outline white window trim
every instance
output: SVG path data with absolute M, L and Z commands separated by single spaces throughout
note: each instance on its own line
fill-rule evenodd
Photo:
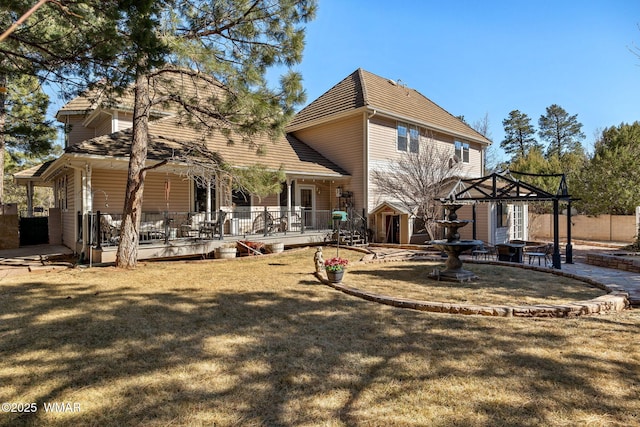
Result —
M 466 164 L 470 163 L 470 144 L 462 141 L 456 140 L 455 139 L 454 144 L 455 155 L 459 161 Z M 466 152 L 466 157 L 465 155 Z
M 397 152 L 408 153 L 415 153 L 419 152 L 421 130 L 419 126 L 407 123 L 408 122 L 396 121 L 396 139 L 395 143 Z M 399 147 L 399 140 L 400 136 L 399 129 L 402 125 L 406 130 L 405 141 L 405 148 L 404 150 Z M 417 136 L 417 140 L 415 142 L 415 152 L 412 148 L 412 137 L 411 139 L 412 130 L 416 132 Z

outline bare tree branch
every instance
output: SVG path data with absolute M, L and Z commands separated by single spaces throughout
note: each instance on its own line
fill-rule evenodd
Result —
M 462 165 L 455 157 L 449 148 L 438 144 L 431 138 L 430 140 L 421 142 L 418 153 L 403 153 L 400 159 L 390 161 L 385 165 L 373 170 L 372 175 L 372 182 L 375 187 L 374 191 L 391 201 L 398 203 L 417 217 L 424 221 L 425 229 L 431 239 L 435 238 L 436 225 L 434 221 L 438 216 L 440 205 L 437 199 L 442 196 L 453 178 L 459 176 L 462 171 Z

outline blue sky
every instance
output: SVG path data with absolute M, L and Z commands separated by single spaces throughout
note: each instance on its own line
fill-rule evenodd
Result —
M 630 51 L 640 46 L 640 0 L 570 1 L 453 1 L 413 0 L 381 1 L 319 0 L 317 17 L 307 25 L 307 43 L 302 63 L 295 68 L 302 73 L 309 103 L 358 68 L 395 80 L 401 80 L 455 115 L 463 115 L 470 124 L 488 114 L 491 134 L 497 146 L 504 137 L 502 122 L 512 110 L 517 109 L 527 114 L 536 128 L 538 119 L 551 104 L 558 104 L 570 114 L 577 114 L 586 136 L 584 143 L 588 150 L 593 144 L 595 130 L 640 119 L 640 58 Z
M 516 108 L 531 117 L 534 127 L 549 105 L 558 104 L 570 114 L 577 114 L 586 137 L 583 143 L 587 149 L 591 149 L 597 129 L 640 120 L 640 58 L 631 52 L 640 47 L 640 0 L 477 1 L 471 0 L 444 1 L 424 0 L 320 0 L 316 19 L 307 25 L 306 46 L 302 63 L 295 67 L 303 76 L 309 103 L 359 67 L 386 78 L 397 80 L 420 92 L 454 115 L 463 115 L 470 124 L 489 114 L 491 138 L 497 146 L 504 137 L 502 121 Z M 52 98 L 52 112 L 58 109 L 62 101 Z

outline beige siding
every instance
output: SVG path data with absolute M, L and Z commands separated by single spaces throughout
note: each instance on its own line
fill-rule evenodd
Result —
M 113 132 L 113 120 L 112 116 L 104 114 L 100 116 L 103 120 L 96 124 L 95 129 L 95 135 L 98 136 L 105 135 L 109 134 Z
M 470 145 L 469 160 L 469 164 L 465 165 L 465 169 L 467 176 L 474 177 L 478 177 L 483 176 L 482 161 L 482 148 L 480 144 L 469 143 Z
M 149 172 L 146 177 L 143 204 L 143 212 L 163 212 L 167 210 L 171 212 L 187 212 L 191 210 L 189 203 L 189 194 L 191 187 L 191 182 L 183 177 L 171 174 Z M 93 171 L 92 175 L 93 201 L 94 210 L 117 214 L 122 214 L 127 176 L 127 171 L 114 171 L 102 169 Z M 165 183 L 167 179 L 170 183 L 169 197 L 168 204 L 165 198 Z M 108 197 L 108 207 L 105 206 L 105 192 Z
M 364 207 L 364 183 L 365 177 L 364 162 L 364 117 L 361 113 L 353 116 L 324 125 L 317 126 L 295 132 L 295 136 L 316 150 L 346 171 L 351 175 L 351 180 L 342 188 L 346 191 L 352 191 L 354 195 L 355 208 L 360 210 Z
M 121 170 L 93 169 L 92 174 L 93 204 L 93 210 L 96 211 L 100 210 L 102 213 L 121 214 L 123 210 L 125 192 L 127 177 L 127 171 Z
M 335 206 L 335 185 L 327 181 L 320 183 L 316 183 L 317 188 L 316 201 L 316 209 L 321 210 L 332 210 Z
M 68 136 L 69 145 L 73 145 L 94 137 L 96 136 L 95 129 L 91 128 L 87 128 L 82 125 L 85 118 L 83 115 L 78 115 L 76 116 L 70 116 L 68 121 L 70 129 Z
M 119 112 L 118 116 L 118 120 L 117 127 L 116 131 L 119 131 L 127 129 L 132 127 L 133 123 L 133 115 L 129 113 Z
M 384 161 L 399 158 L 400 154 L 397 149 L 397 132 L 395 120 L 374 116 L 369 123 L 369 147 L 370 159 L 372 162 L 379 161 Z
M 161 212 L 165 211 L 176 212 L 186 212 L 190 210 L 189 201 L 190 181 L 180 176 L 170 174 L 149 172 L 146 176 L 143 205 L 143 212 Z M 169 197 L 167 201 L 165 194 L 165 183 L 170 182 Z
M 75 196 L 74 174 L 72 170 L 70 170 L 66 173 L 67 181 L 67 205 L 66 209 L 62 209 L 62 224 L 63 234 L 62 236 L 63 244 L 70 248 L 75 250 L 76 234 L 76 218 L 79 207 L 75 206 Z
M 265 197 L 259 198 L 255 196 L 252 199 L 252 205 L 255 206 L 266 206 L 268 207 L 279 206 L 280 201 L 279 196 L 279 194 L 273 194 L 275 195 L 270 195 Z
M 476 204 L 476 208 L 477 234 L 476 233 L 477 239 L 482 240 L 488 243 L 492 241 L 490 229 L 490 224 L 491 204 L 487 203 Z

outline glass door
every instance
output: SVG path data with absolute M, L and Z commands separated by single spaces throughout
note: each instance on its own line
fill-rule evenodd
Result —
M 315 186 L 311 185 L 299 185 L 299 195 L 298 199 L 300 202 L 300 206 L 302 211 L 301 214 L 304 218 L 304 223 L 306 228 L 315 228 Z

